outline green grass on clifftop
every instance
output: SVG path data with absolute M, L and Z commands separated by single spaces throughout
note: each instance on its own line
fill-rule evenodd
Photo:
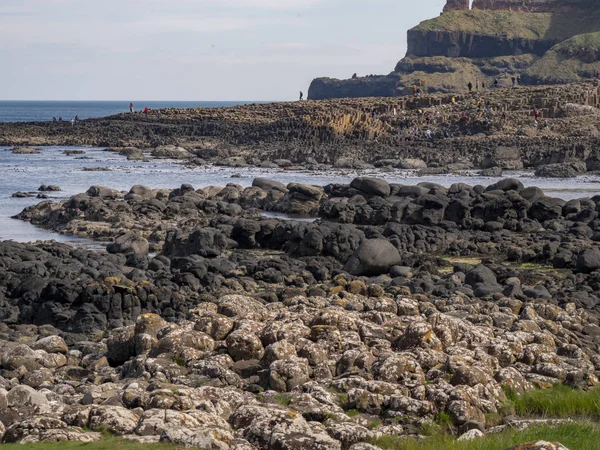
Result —
M 502 11 L 481 11 L 455 11 L 444 13 L 436 18 L 425 21 L 418 25 L 414 30 L 439 31 L 461 31 L 466 33 L 483 35 L 498 36 L 507 38 L 544 39 L 559 42 L 581 33 L 600 31 L 599 15 L 598 11 L 585 15 L 570 14 L 530 13 Z

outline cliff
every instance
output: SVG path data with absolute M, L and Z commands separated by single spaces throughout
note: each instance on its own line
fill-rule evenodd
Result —
M 600 8 L 591 0 L 474 0 L 470 10 L 468 0 L 448 0 L 440 17 L 424 21 L 407 32 L 407 55 L 397 64 L 393 72 L 386 76 L 340 80 L 321 78 L 314 80 L 309 90 L 309 99 L 372 96 L 392 96 L 412 91 L 413 86 L 419 86 L 424 92 L 465 92 L 468 83 L 491 85 L 497 77 L 502 85 L 511 85 L 511 76 L 520 75 L 523 82 L 533 84 L 563 83 L 586 80 L 600 70 L 597 37 L 600 30 Z

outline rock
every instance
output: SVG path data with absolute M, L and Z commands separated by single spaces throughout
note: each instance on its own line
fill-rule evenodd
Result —
M 398 251 L 389 241 L 382 239 L 368 239 L 363 241 L 355 253 L 350 258 L 344 267 L 345 270 L 354 275 L 362 275 L 373 276 L 388 273 L 391 267 L 401 264 L 401 258 Z
M 502 177 L 503 173 L 502 168 L 501 168 L 497 166 L 493 167 L 487 168 L 481 171 L 481 176 L 488 177 Z
M 3 369 L 14 370 L 22 366 L 23 367 L 30 371 L 40 368 L 39 357 L 32 349 L 25 345 L 21 344 L 14 347 L 3 354 L 1 361 Z
M 13 148 L 12 151 L 13 154 L 39 154 L 42 152 L 38 149 L 34 148 Z
M 61 191 L 61 189 L 59 186 L 53 185 L 41 185 L 38 189 L 38 191 L 45 192 L 50 192 Z
M 399 160 L 395 167 L 397 168 L 409 170 L 413 170 L 426 169 L 427 167 L 427 163 L 421 159 L 415 158 L 405 158 Z
M 481 430 L 477 429 L 472 429 L 464 433 L 457 438 L 457 441 L 470 441 L 475 440 L 484 436 L 484 434 Z
M 133 267 L 145 267 L 147 263 L 147 258 L 149 250 L 149 244 L 146 239 L 135 234 L 130 233 L 122 235 L 116 238 L 114 242 L 108 244 L 106 248 L 108 253 L 117 254 L 124 254 L 127 258 L 127 264 Z
M 566 447 L 559 443 L 555 442 L 553 443 L 545 441 L 535 441 L 516 445 L 506 450 L 568 450 Z
M 276 181 L 263 178 L 255 178 L 252 183 L 252 186 L 258 187 L 266 191 L 274 189 L 286 193 L 288 190 L 284 184 Z
M 137 427 L 140 417 L 124 407 L 118 406 L 96 406 L 91 409 L 89 419 L 89 428 L 95 431 L 107 431 L 118 436 L 122 436 L 128 434 L 132 434 Z
M 391 189 L 389 184 L 385 180 L 373 178 L 360 177 L 353 180 L 350 185 L 351 187 L 363 192 L 368 195 L 373 195 L 377 196 L 386 197 L 390 195 Z
M 184 148 L 172 146 L 160 146 L 162 147 L 157 147 L 152 150 L 151 155 L 153 158 L 162 159 L 187 159 L 191 157 L 191 154 L 186 150 Z
M 30 347 L 34 350 L 43 350 L 49 353 L 59 353 L 66 354 L 68 351 L 68 347 L 64 340 L 58 336 L 48 336 L 38 340 Z
M 10 390 L 6 396 L 9 407 L 15 407 L 28 406 L 41 408 L 50 405 L 45 395 L 29 386 L 23 385 L 18 385 Z
M 600 269 L 600 248 L 589 248 L 581 251 L 577 258 L 576 266 L 578 271 L 584 273 L 590 273 L 599 269 Z
M 229 446 L 235 442 L 234 436 L 229 431 L 214 427 L 207 426 L 191 430 L 186 427 L 178 426 L 170 427 L 161 434 L 160 442 L 202 449 L 227 450 L 234 448 Z
M 110 198 L 116 198 L 119 194 L 115 191 L 107 187 L 103 186 L 91 186 L 85 194 L 91 197 Z
M 229 353 L 235 361 L 254 359 L 261 359 L 264 353 L 264 349 L 259 338 L 254 334 L 244 330 L 237 330 L 228 335 L 226 339 L 227 348 Z
M 584 161 L 572 161 L 574 162 L 550 164 L 542 166 L 536 169 L 535 176 L 553 178 L 569 178 L 584 174 L 587 172 L 587 167 Z

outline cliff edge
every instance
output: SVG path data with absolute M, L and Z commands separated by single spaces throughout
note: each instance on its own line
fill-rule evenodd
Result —
M 392 96 L 410 94 L 415 86 L 426 92 L 465 92 L 470 81 L 474 87 L 490 85 L 497 79 L 501 85 L 511 85 L 513 76 L 519 75 L 524 84 L 558 84 L 583 81 L 596 76 L 600 66 L 600 7 L 593 0 L 475 0 L 470 8 L 468 0 L 448 0 L 440 17 L 424 21 L 408 31 L 408 48 L 405 56 L 388 75 L 357 77 L 347 80 L 317 78 L 310 85 L 308 99 L 375 96 Z

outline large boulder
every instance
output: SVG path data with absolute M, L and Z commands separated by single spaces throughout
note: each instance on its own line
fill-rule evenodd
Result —
M 230 242 L 226 235 L 214 228 L 198 228 L 191 233 L 187 234 L 179 230 L 169 230 L 167 233 L 163 250 L 164 255 L 170 257 L 186 257 L 192 255 L 199 255 L 203 257 L 217 257 L 226 249 L 230 246 Z
M 590 273 L 599 269 L 600 269 L 600 248 L 588 248 L 580 252 L 577 258 L 576 265 L 578 271 L 584 273 Z
M 280 182 L 263 178 L 255 178 L 252 183 L 252 187 L 258 187 L 266 191 L 274 189 L 286 193 L 288 190 L 284 184 Z
M 571 161 L 573 162 L 560 163 L 544 165 L 537 168 L 534 176 L 552 178 L 570 178 L 587 173 L 587 165 L 582 161 Z
M 113 254 L 124 254 L 127 258 L 127 264 L 136 267 L 140 266 L 143 261 L 147 258 L 149 250 L 149 242 L 144 238 L 132 233 L 127 233 L 116 238 L 115 241 L 107 245 L 107 252 Z
M 390 185 L 385 180 L 373 178 L 363 177 L 358 177 L 353 180 L 350 185 L 353 188 L 365 193 L 365 194 L 370 195 L 385 197 L 389 196 L 391 191 Z
M 361 275 L 374 276 L 388 273 L 392 266 L 401 265 L 401 257 L 397 249 L 388 241 L 384 239 L 367 239 L 362 242 L 357 250 L 349 259 L 343 269 L 354 275 Z
M 494 272 L 486 266 L 482 264 L 480 264 L 472 270 L 468 272 L 465 279 L 465 283 L 473 287 L 475 295 L 479 297 L 484 297 L 502 291 L 502 287 L 498 284 Z

